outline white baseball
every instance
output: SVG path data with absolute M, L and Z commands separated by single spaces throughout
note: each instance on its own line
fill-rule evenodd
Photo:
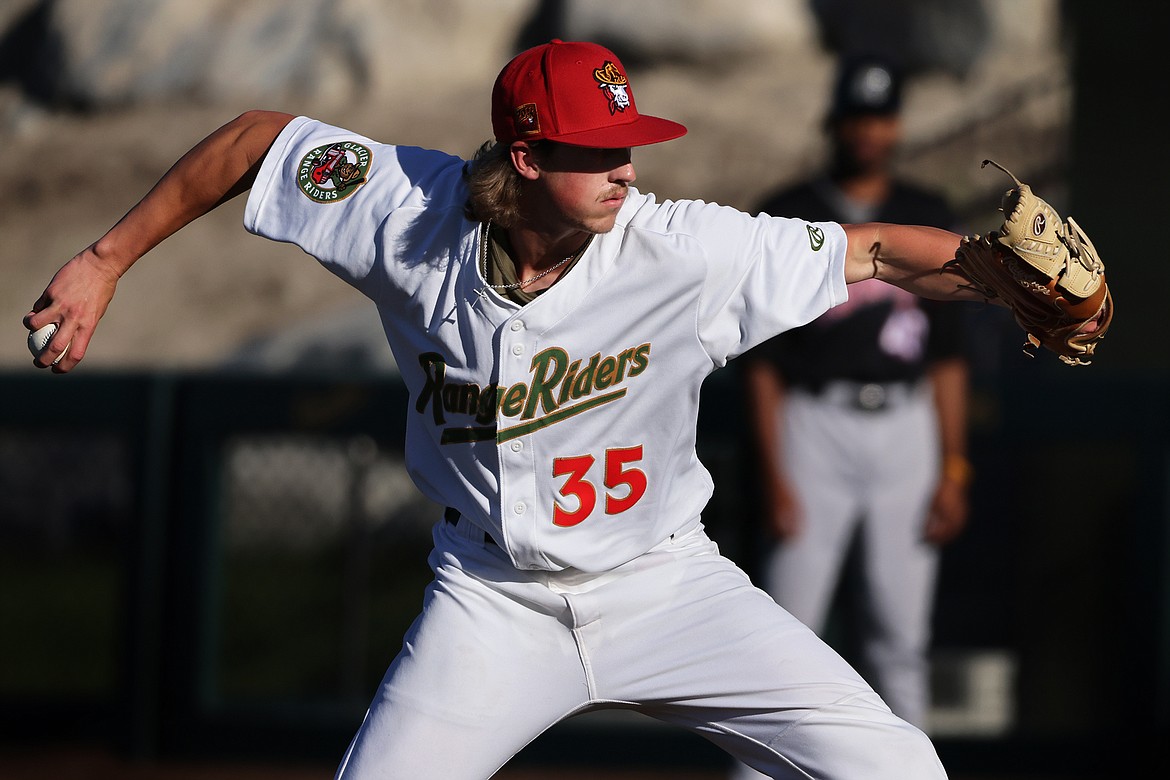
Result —
M 39 357 L 46 348 L 58 328 L 58 323 L 51 323 L 30 333 L 28 337 L 28 344 L 30 351 L 34 357 Z M 63 358 L 68 351 L 70 345 L 67 345 L 65 349 L 55 358 L 52 364 L 55 365 Z

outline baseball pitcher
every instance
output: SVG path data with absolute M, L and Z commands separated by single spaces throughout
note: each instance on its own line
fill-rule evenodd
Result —
M 82 361 L 121 274 L 168 235 L 246 189 L 245 227 L 260 236 L 297 245 L 373 301 L 408 390 L 407 468 L 422 492 L 446 508 L 434 526 L 433 583 L 336 773 L 343 780 L 383 778 L 487 779 L 541 732 L 564 718 L 597 707 L 627 707 L 700 734 L 764 773 L 783 778 L 941 778 L 946 775 L 928 738 L 891 711 L 853 669 L 718 553 L 700 519 L 713 482 L 694 452 L 699 393 L 704 377 L 756 343 L 818 316 L 847 298 L 847 283 L 874 277 L 935 298 L 983 298 L 958 270 L 941 270 L 960 246 L 960 236 L 938 229 L 877 224 L 845 225 L 756 216 L 701 201 L 662 202 L 635 188 L 631 148 L 682 137 L 684 126 L 639 112 L 626 70 L 614 53 L 593 43 L 553 41 L 518 54 L 498 75 L 491 98 L 494 140 L 470 160 L 431 150 L 386 144 L 312 119 L 265 111 L 246 112 L 197 144 L 112 229 L 60 268 L 23 322 L 30 331 L 55 322 L 60 326 L 35 364 L 45 368 L 69 345 L 53 372 L 68 373 Z

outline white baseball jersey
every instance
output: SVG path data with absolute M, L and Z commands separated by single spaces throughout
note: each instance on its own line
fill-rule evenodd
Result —
M 408 471 L 425 496 L 458 510 L 490 534 L 519 569 L 604 571 L 631 560 L 677 534 L 695 528 L 712 493 L 712 478 L 696 457 L 695 436 L 701 381 L 728 360 L 779 332 L 808 322 L 847 298 L 844 276 L 845 234 L 839 225 L 746 214 L 702 201 L 661 202 L 632 188 L 611 232 L 595 237 L 577 264 L 537 299 L 522 307 L 486 288 L 483 263 L 484 226 L 466 219 L 465 160 L 441 152 L 378 143 L 357 134 L 302 117 L 291 122 L 274 142 L 248 199 L 244 225 L 253 233 L 297 245 L 374 301 L 410 397 L 406 451 Z

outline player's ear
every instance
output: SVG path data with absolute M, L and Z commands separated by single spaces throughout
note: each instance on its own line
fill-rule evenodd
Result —
M 509 150 L 513 165 L 519 174 L 525 179 L 534 180 L 539 177 L 541 168 L 536 144 L 522 141 L 517 141 L 512 144 Z

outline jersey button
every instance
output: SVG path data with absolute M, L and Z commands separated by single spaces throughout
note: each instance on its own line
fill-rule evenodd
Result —
M 524 514 L 526 510 L 526 504 L 522 502 L 519 502 L 514 505 L 514 510 L 515 514 L 520 515 Z
M 518 356 L 522 355 L 524 351 L 523 345 L 517 344 L 512 347 L 512 353 Z
M 517 320 L 512 322 L 510 327 L 513 332 L 517 332 L 523 330 L 524 326 L 523 321 Z
M 522 442 L 518 441 L 513 441 L 510 446 L 511 450 L 514 452 L 520 452 L 523 448 Z

